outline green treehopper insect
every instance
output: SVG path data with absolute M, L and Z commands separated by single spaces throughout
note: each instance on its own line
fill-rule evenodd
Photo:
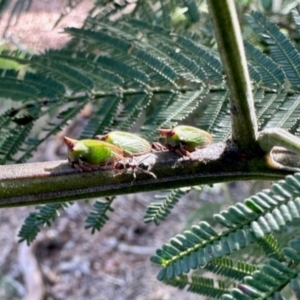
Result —
M 190 152 L 196 151 L 196 148 L 204 148 L 212 142 L 212 136 L 207 132 L 203 130 L 199 129 L 195 127 L 184 125 L 179 125 L 169 129 L 159 129 L 160 135 L 166 140 L 166 144 L 161 148 L 159 144 L 154 144 L 154 148 L 158 149 L 163 149 L 164 146 L 169 150 L 174 151 L 180 155 L 186 156 L 190 156 Z
M 89 171 L 93 169 L 97 169 L 102 167 L 106 168 L 109 167 L 115 170 L 123 170 L 127 171 L 130 170 L 133 174 L 134 178 L 136 178 L 136 172 L 140 171 L 148 174 L 155 178 L 157 177 L 151 172 L 150 173 L 151 166 L 144 163 L 143 160 L 137 162 L 133 160 L 125 162 L 124 153 L 122 149 L 112 144 L 102 141 L 89 139 L 81 140 L 77 140 L 66 137 L 64 137 L 64 141 L 68 148 L 68 159 L 72 166 L 79 171 Z
M 105 135 L 98 135 L 97 134 L 96 139 L 101 140 L 114 145 L 120 148 L 124 151 L 124 155 L 130 157 L 140 155 L 151 152 L 151 146 L 149 142 L 135 134 L 130 133 L 121 131 L 112 131 Z
M 68 160 L 77 170 L 81 171 L 86 170 L 90 170 L 97 167 L 112 165 L 119 160 L 123 159 L 123 150 L 120 148 L 111 144 L 101 141 L 89 139 L 79 140 L 72 139 L 64 136 L 64 141 L 68 148 Z

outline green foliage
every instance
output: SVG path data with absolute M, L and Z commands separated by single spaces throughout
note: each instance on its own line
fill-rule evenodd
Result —
M 48 107 L 48 114 L 47 119 L 49 119 L 45 125 L 47 125 L 43 128 L 44 136 L 38 139 L 37 137 L 31 137 L 27 139 L 25 144 L 21 150 L 21 157 L 15 160 L 13 159 L 16 163 L 20 163 L 25 161 L 30 158 L 34 150 L 36 150 L 39 145 L 47 139 L 53 135 L 61 131 L 68 121 L 76 116 L 84 107 L 88 103 L 88 99 L 84 96 L 77 99 L 77 106 L 65 107 L 64 105 L 61 110 L 57 110 L 55 103 L 51 103 L 53 104 Z M 57 112 L 56 117 L 53 122 L 53 118 L 51 119 L 52 114 L 53 110 Z
M 151 203 L 147 208 L 146 214 L 144 217 L 144 222 L 147 223 L 153 222 L 157 225 L 159 225 L 161 221 L 165 219 L 171 212 L 171 210 L 176 204 L 182 196 L 188 193 L 191 189 L 192 188 L 188 187 L 186 188 L 182 188 L 174 189 L 169 192 L 164 194 L 156 195 L 155 198 L 163 200 L 163 202 L 161 203 Z
M 293 45 L 291 41 L 283 34 L 277 26 L 271 23 L 264 18 L 262 14 L 258 12 L 255 12 L 250 15 L 246 16 L 249 24 L 253 29 L 262 39 L 267 45 L 271 55 L 271 57 L 280 67 L 289 81 L 291 85 L 299 86 L 300 57 L 299 53 Z M 276 73 L 278 71 L 275 69 Z M 280 72 L 278 75 L 280 76 Z
M 245 200 L 244 204 L 238 203 L 229 207 L 227 211 L 222 211 L 214 216 L 215 221 L 225 228 L 218 233 L 211 225 L 203 221 L 180 234 L 170 239 L 169 243 L 165 244 L 156 251 L 156 255 L 151 257 L 151 261 L 158 264 L 162 267 L 157 276 L 158 280 L 172 280 L 177 277 L 196 269 L 201 268 L 237 281 L 237 288 L 231 289 L 231 296 L 222 296 L 222 299 L 243 299 L 246 295 L 252 299 L 259 297 L 266 299 L 280 291 L 291 282 L 298 273 L 300 258 L 300 238 L 291 239 L 295 233 L 299 233 L 298 227 L 300 223 L 300 172 L 293 176 L 289 175 L 286 179 L 272 185 L 272 190 L 265 190 Z M 247 263 L 235 262 L 224 257 L 246 248 L 250 249 L 252 244 L 258 245 L 263 251 L 262 259 L 267 258 L 262 265 L 251 265 Z M 270 233 L 279 234 L 283 232 L 287 233 L 279 241 Z M 199 294 L 206 295 L 203 289 L 198 289 Z
M 295 271 L 290 268 L 285 264 L 278 261 L 274 259 L 270 259 L 260 266 L 260 270 L 254 271 L 252 276 L 246 276 L 243 283 L 239 284 L 237 288 L 233 288 L 231 291 L 231 295 L 227 294 L 220 299 L 270 299 L 267 297 L 274 297 L 276 300 L 279 297 L 281 288 L 291 282 L 297 274 L 297 271 Z
M 110 198 L 106 199 L 103 199 L 97 200 L 93 206 L 93 209 L 88 216 L 86 220 L 86 224 L 85 226 L 86 230 L 91 228 L 91 232 L 93 235 L 96 231 L 100 231 L 101 229 L 109 219 L 109 218 L 106 214 L 108 211 L 113 212 L 114 210 L 111 206 L 112 202 L 114 198 Z
M 245 41 L 245 48 L 247 55 L 248 59 L 250 60 L 252 64 L 251 64 L 259 73 L 261 77 L 261 81 L 265 83 L 268 86 L 280 86 L 284 83 L 285 75 L 282 69 L 269 57 L 249 42 Z
M 202 1 L 193 0 L 159 1 L 138 1 L 132 13 L 125 14 L 126 1 L 97 0 L 82 28 L 68 28 L 64 31 L 73 39 L 61 50 L 50 50 L 37 56 L 16 51 L 1 51 L 0 59 L 15 63 L 11 71 L 6 68 L 0 70 L 0 100 L 4 103 L 0 116 L 0 164 L 26 162 L 42 142 L 58 132 L 90 102 L 92 109 L 92 114 L 82 131 L 81 138 L 88 138 L 113 130 L 136 131 L 137 126 L 141 128 L 140 133 L 151 142 L 158 138 L 157 128 L 170 127 L 187 120 L 197 117 L 196 124 L 214 135 L 214 142 L 225 141 L 230 135 L 231 127 L 229 95 L 220 59 L 214 48 L 214 40 L 208 14 L 200 9 Z M 151 260 L 162 267 L 157 279 L 182 289 L 188 286 L 188 291 L 214 298 L 231 299 L 282 299 L 281 290 L 289 284 L 296 295 L 300 295 L 299 274 L 299 237 L 294 239 L 300 219 L 300 174 L 274 184 L 271 190 L 264 191 L 215 215 L 214 219 L 220 227 L 215 228 L 203 221 L 171 239 L 158 250 Z M 254 42 L 244 41 L 260 128 L 281 127 L 296 135 L 300 133 L 300 55 L 297 46 L 277 26 L 269 21 L 261 13 L 255 12 L 245 17 L 258 39 Z M 43 225 L 49 225 L 57 216 L 58 210 L 66 208 L 67 204 L 58 203 L 40 207 L 27 218 L 19 233 L 20 241 L 32 242 Z M 177 189 L 163 196 L 163 203 L 151 204 L 147 209 L 145 221 L 157 224 L 167 216 L 174 205 L 189 190 Z M 112 210 L 110 201 L 98 200 L 86 221 L 86 228 L 91 228 L 92 233 L 101 229 L 108 219 L 107 212 Z M 261 264 L 243 263 L 241 257 L 231 259 L 225 256 L 238 254 L 255 246 L 261 251 Z M 202 269 L 227 278 L 221 281 L 194 274 L 190 278 L 183 274 L 198 269 Z M 292 10 L 293 23 L 299 32 L 300 19 L 298 10 Z M 68 1 L 69 8 L 75 7 L 80 1 Z M 276 236 L 285 231 L 284 239 Z
M 227 91 L 219 91 L 211 93 L 210 105 L 205 110 L 197 125 L 207 131 L 210 132 L 215 131 L 214 142 L 222 141 L 226 140 L 229 136 L 231 131 L 231 126 L 230 128 L 231 121 L 229 111 L 229 107 L 230 105 L 229 100 L 229 96 Z
M 90 138 L 103 133 L 105 128 L 109 128 L 111 125 L 113 121 L 118 108 L 120 104 L 120 98 L 116 97 L 108 97 L 104 99 L 103 99 L 99 105 L 99 106 L 98 110 L 94 112 L 93 116 L 89 119 L 88 123 L 85 127 L 81 134 L 80 139 L 85 139 Z
M 115 22 L 108 21 L 102 14 L 87 18 L 84 28 L 69 28 L 65 31 L 73 36 L 73 41 L 62 50 L 50 50 L 40 55 L 30 55 L 17 52 L 2 52 L 0 57 L 18 62 L 22 66 L 24 75 L 15 71 L 3 70 L 0 79 L 0 91 L 2 96 L 16 101 L 7 109 L 21 110 L 26 105 L 31 105 L 29 118 L 25 118 L 26 125 L 32 124 L 21 134 L 15 118 L 7 113 L 3 116 L 7 125 L 0 129 L 1 139 L 6 138 L 8 127 L 10 133 L 15 131 L 20 134 L 19 143 L 9 155 L 10 147 L 0 148 L 4 158 L 2 162 L 11 161 L 22 162 L 29 158 L 44 139 L 45 133 L 47 137 L 54 134 L 81 110 L 89 100 L 93 106 L 93 113 L 87 125 L 83 130 L 82 137 L 90 137 L 112 129 L 131 130 L 137 122 L 142 124 L 140 133 L 152 141 L 158 136 L 157 129 L 161 127 L 170 127 L 194 114 L 200 115 L 198 126 L 214 134 L 215 141 L 223 141 L 230 136 L 230 120 L 228 94 L 223 76 L 220 60 L 216 53 L 200 42 L 206 38 L 204 34 L 191 36 L 178 33 L 170 34 L 170 29 L 163 27 L 164 23 L 147 23 L 136 18 L 122 18 Z M 298 66 L 298 51 L 276 26 L 265 19 L 257 12 L 247 17 L 248 22 L 265 43 L 272 56 L 268 56 L 249 42 L 245 42 L 252 79 L 257 87 L 256 102 L 261 128 L 279 126 L 297 134 L 299 126 L 299 95 L 296 87 L 300 85 Z M 50 123 L 44 123 L 37 136 L 35 128 L 41 118 L 48 118 Z M 282 84 L 288 82 L 296 89 L 288 93 Z M 144 12 L 146 6 L 138 5 L 135 12 L 136 16 Z M 12 155 L 26 151 L 21 159 L 15 159 Z M 52 116 L 60 113 L 60 119 L 53 123 Z M 207 104 L 205 110 L 198 105 L 204 100 Z M 294 19 L 297 19 L 297 11 L 293 11 Z M 188 2 L 187 9 L 194 5 Z
M 227 258 L 224 257 L 220 258 L 215 258 L 209 263 L 204 266 L 203 269 L 211 272 L 217 275 L 221 275 L 231 279 L 240 280 L 242 280 L 245 276 L 249 275 L 258 269 L 258 266 L 244 262 L 240 261 L 232 261 L 234 260 Z
M 63 203 L 54 203 L 36 207 L 36 212 L 32 212 L 26 219 L 24 224 L 22 226 L 18 235 L 20 238 L 19 242 L 26 241 L 28 245 L 35 239 L 42 226 L 50 226 L 53 221 L 59 216 L 59 210 L 65 209 L 71 205 L 70 201 Z
M 218 281 L 217 285 L 213 278 L 198 277 L 200 276 L 193 276 L 190 280 L 186 275 L 182 275 L 182 276 L 171 279 L 165 279 L 163 282 L 168 285 L 170 285 L 176 287 L 181 290 L 187 287 L 187 291 L 194 293 L 200 294 L 216 299 L 220 298 L 221 295 L 227 291 L 224 281 Z
M 265 256 L 269 258 L 273 258 L 279 261 L 283 261 L 284 259 L 283 255 L 281 251 L 281 247 L 277 239 L 275 239 L 273 235 L 269 234 L 267 234 L 262 238 L 257 240 L 257 242 L 259 246 L 263 251 Z

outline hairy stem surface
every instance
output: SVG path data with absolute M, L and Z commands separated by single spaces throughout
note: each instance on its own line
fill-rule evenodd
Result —
M 250 154 L 256 151 L 257 145 L 256 141 L 257 133 L 257 122 L 256 118 L 250 78 L 248 70 L 241 32 L 235 7 L 234 0 L 208 0 L 209 7 L 215 31 L 215 33 L 220 55 L 227 78 L 228 86 L 230 93 L 232 128 L 232 140 L 235 145 L 245 152 Z

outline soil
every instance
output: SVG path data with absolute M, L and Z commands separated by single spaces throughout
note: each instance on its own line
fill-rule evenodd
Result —
M 110 214 L 110 219 L 101 231 L 92 235 L 89 231 L 84 229 L 85 220 L 91 209 L 92 201 L 77 201 L 70 207 L 48 228 L 43 229 L 34 243 L 29 247 L 37 260 L 41 272 L 47 300 L 54 299 L 116 299 L 120 300 L 131 299 L 199 299 L 196 295 L 180 292 L 157 281 L 155 277 L 160 268 L 150 262 L 149 257 L 169 239 L 184 229 L 186 223 L 186 219 L 197 205 L 195 199 L 182 199 L 167 220 L 158 227 L 152 224 L 143 224 L 143 218 L 146 207 L 154 199 L 153 194 L 137 194 L 135 195 L 119 196 L 114 203 L 115 212 Z M 17 291 L 17 295 L 10 297 L 5 297 L 5 290 L 0 288 L 0 299 L 19 299 L 26 295 L 26 287 L 24 283 L 24 277 L 31 276 L 31 269 L 28 265 L 28 255 L 19 255 L 24 244 L 18 244 L 17 234 L 25 219 L 33 207 L 4 209 L 0 211 L 0 271 Z M 28 269 L 22 270 L 20 259 L 25 261 Z M 193 198 L 198 197 L 194 193 Z

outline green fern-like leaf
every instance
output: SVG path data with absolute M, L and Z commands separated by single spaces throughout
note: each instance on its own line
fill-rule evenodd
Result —
M 152 95 L 151 93 L 147 93 L 143 94 L 143 93 L 139 95 L 137 95 L 129 96 L 124 99 L 123 106 L 124 107 L 121 113 L 120 114 L 115 120 L 113 124 L 113 128 L 123 131 L 129 131 L 135 124 L 140 116 L 145 110 L 151 101 Z
M 116 14 L 120 16 L 121 19 L 123 15 L 123 10 L 126 9 L 129 4 L 128 2 L 121 2 L 115 3 L 114 1 L 102 0 L 97 0 L 96 4 L 92 10 L 91 9 L 90 15 L 94 15 L 98 8 L 101 8 L 100 12 L 97 13 L 96 18 L 96 19 L 100 21 L 104 21 L 104 22 L 109 20 L 111 16 L 113 16 Z M 143 3 L 137 3 L 135 10 L 143 10 L 144 6 Z M 148 10 L 147 14 L 151 15 L 152 9 L 148 2 L 147 6 Z M 94 21 L 93 19 L 89 18 L 85 22 L 91 26 L 90 22 Z
M 38 99 L 39 93 L 39 92 L 35 85 L 26 83 L 23 81 L 16 79 L 6 78 L 0 77 L 0 93 L 2 98 L 7 98 L 12 100 L 21 101 L 27 100 Z
M 166 93 L 161 100 L 160 104 L 155 109 L 151 117 L 145 121 L 145 125 L 142 129 L 142 133 L 146 138 L 150 139 L 157 135 L 157 128 L 169 128 L 176 125 L 180 121 L 184 119 L 199 105 L 201 101 L 208 93 L 208 89 L 202 89 L 204 90 L 185 91 L 184 93 L 178 92 L 175 93 L 171 91 Z M 158 112 L 155 116 L 154 112 Z M 154 99 L 156 94 L 155 93 L 153 97 Z M 160 108 L 158 111 L 158 107 Z M 161 101 L 164 100 L 165 102 Z
M 66 202 L 64 203 L 59 203 L 49 204 L 42 206 L 36 207 L 36 212 L 30 213 L 30 215 L 26 218 L 25 222 L 22 226 L 20 231 L 18 235 L 20 238 L 19 242 L 26 241 L 28 245 L 35 239 L 41 227 L 46 225 L 50 226 L 53 221 L 59 216 L 59 210 L 64 209 L 70 206 L 71 202 Z
M 0 164 L 4 164 L 8 161 L 13 161 L 13 156 L 20 148 L 20 147 L 24 141 L 27 137 L 33 126 L 33 124 L 31 123 L 24 126 L 20 126 L 15 128 L 8 133 L 4 135 L 5 139 L 1 142 L 0 157 Z
M 205 96 L 207 94 L 208 90 L 204 89 L 205 90 L 201 90 L 186 92 L 181 94 L 179 93 L 176 98 L 176 99 L 173 100 L 172 104 L 168 106 L 165 110 L 166 111 L 161 112 L 161 117 L 163 117 L 165 121 L 161 123 L 161 127 L 165 127 L 170 121 L 178 121 L 182 120 L 195 109 L 200 102 L 201 98 Z
M 250 64 L 248 64 L 248 69 L 251 80 L 255 82 L 260 82 L 262 81 L 262 77 L 260 73 L 257 69 L 257 68 Z
M 193 293 L 200 294 L 198 295 L 203 295 L 215 298 L 216 299 L 220 298 L 220 296 L 226 292 L 225 285 L 223 281 L 219 280 L 218 282 L 218 286 L 216 288 L 216 284 L 217 285 L 213 279 L 209 278 L 202 277 L 196 276 L 192 276 L 192 282 L 189 286 L 187 290 Z
M 63 62 L 59 61 L 55 61 L 52 59 L 47 59 L 47 55 L 40 57 L 33 57 L 31 61 L 33 67 L 37 68 L 40 72 L 48 74 L 57 80 L 63 83 L 74 91 L 78 92 L 82 90 L 91 90 L 94 86 L 93 80 L 81 73 L 81 71 L 69 66 Z
M 205 73 L 199 65 L 193 60 L 189 58 L 186 54 L 182 53 L 179 49 L 173 48 L 167 45 L 161 44 L 160 45 L 159 44 L 160 48 L 161 49 L 177 64 L 177 68 L 181 76 L 188 80 L 192 82 L 199 82 L 204 81 L 207 77 L 206 73 Z M 182 70 L 179 69 L 178 66 L 181 66 Z
M 288 246 L 290 247 L 286 247 L 282 249 L 282 252 L 284 256 L 288 259 L 298 263 L 299 265 L 300 259 L 300 238 L 299 236 L 294 239 L 290 241 L 289 240 Z
M 20 163 L 26 161 L 43 141 L 44 141 L 54 134 L 60 131 L 65 124 L 71 119 L 75 117 L 83 108 L 86 104 L 88 102 L 88 98 L 84 97 L 77 98 L 77 106 L 67 108 L 58 114 L 57 117 L 56 122 L 53 122 L 53 119 L 46 124 L 42 130 L 46 134 L 41 138 L 28 138 L 23 146 L 21 150 L 21 156 L 14 161 Z M 55 102 L 54 105 L 55 108 Z
M 45 225 L 50 226 L 53 221 L 59 216 L 59 210 L 63 209 L 64 210 L 70 206 L 70 205 L 74 203 L 71 202 L 65 202 L 63 203 L 59 203 L 49 204 L 42 206 L 35 207 L 39 212 L 36 217 L 38 226 L 43 225 Z
M 192 58 L 202 67 L 204 71 L 208 76 L 209 79 L 215 82 L 222 82 L 222 67 L 219 58 L 211 51 L 202 45 L 200 45 L 191 40 L 181 36 L 179 36 L 176 41 L 181 47 L 186 49 Z
M 152 42 L 156 43 L 157 47 L 167 50 L 167 54 L 173 59 L 176 57 L 179 58 L 179 64 L 184 64 L 184 68 L 190 73 L 190 76 L 193 75 L 202 80 L 211 80 L 215 82 L 222 82 L 222 68 L 219 60 L 217 56 L 204 46 L 196 42 L 194 36 L 194 40 L 185 37 L 181 35 L 177 35 L 171 36 L 168 30 L 166 30 L 162 27 L 150 25 L 140 20 L 129 20 L 129 23 L 138 28 L 144 33 L 148 34 Z M 157 37 L 153 42 L 153 35 Z M 173 49 L 174 50 L 170 51 L 170 44 Z M 188 61 L 184 60 L 188 57 Z
M 231 121 L 229 111 L 229 97 L 227 91 L 222 90 L 215 93 L 211 93 L 210 102 L 199 121 L 197 126 L 209 132 L 214 133 L 214 142 L 222 141 L 226 140 L 229 136 L 231 131 Z
M 275 239 L 270 233 L 269 235 L 265 235 L 262 239 L 258 239 L 257 242 L 257 243 L 259 246 L 263 251 L 266 257 L 271 258 L 273 258 L 279 261 L 283 261 L 284 259 L 284 257 L 281 251 L 281 248 L 277 239 Z
M 144 72 L 127 64 L 109 57 L 105 56 L 99 56 L 97 60 L 97 63 L 104 68 L 109 70 L 115 73 L 116 72 L 120 75 L 124 77 L 127 81 L 132 80 L 136 81 L 139 84 L 143 84 L 145 85 L 149 83 L 149 76 Z
M 89 229 L 91 228 L 91 232 L 93 235 L 96 231 L 100 231 L 107 221 L 108 221 L 109 217 L 107 216 L 107 212 L 113 212 L 114 210 L 111 206 L 112 202 L 114 198 L 110 198 L 110 199 L 101 200 L 97 200 L 94 205 L 93 210 L 89 215 L 86 220 L 86 224 L 84 228 Z
M 156 255 L 151 257 L 151 261 L 159 264 L 163 266 L 157 277 L 161 281 L 166 275 L 169 279 L 189 272 L 191 269 L 195 269 L 198 267 L 202 267 L 213 260 L 215 258 L 219 258 L 226 255 L 243 248 L 254 241 L 254 237 L 249 228 L 245 226 L 241 229 L 227 231 L 220 235 L 206 222 L 200 222 L 199 225 L 193 225 L 191 230 L 187 230 L 171 239 L 169 244 L 164 244 L 162 248 L 157 250 Z
M 299 86 L 300 84 L 300 57 L 299 53 L 289 39 L 282 33 L 278 27 L 265 19 L 261 13 L 257 12 L 253 12 L 252 14 L 246 16 L 248 22 L 253 29 L 267 44 L 271 53 L 273 59 L 282 69 L 292 85 Z
M 269 122 L 272 122 L 274 125 L 273 120 L 274 115 L 277 111 L 278 114 L 281 110 L 279 109 L 285 101 L 286 99 L 287 93 L 285 90 L 281 90 L 276 93 L 271 92 L 267 93 L 262 89 L 258 89 L 255 93 L 254 95 L 255 99 L 255 105 L 257 112 L 257 119 L 258 117 L 260 127 L 262 128 L 266 127 Z
M 25 77 L 24 75 L 23 81 L 27 83 L 30 83 L 36 87 L 39 91 L 39 97 L 46 97 L 49 99 L 54 99 L 57 97 L 64 96 L 66 91 L 64 85 L 50 77 L 46 77 L 41 74 L 26 72 Z
M 262 83 L 269 87 L 280 86 L 284 83 L 285 75 L 283 71 L 280 68 L 273 60 L 258 49 L 250 43 L 246 41 L 245 42 L 245 49 L 247 53 L 248 58 L 250 59 L 252 64 L 251 65 L 255 67 L 258 71 L 261 76 Z
M 284 229 L 287 224 L 300 219 L 300 197 L 300 174 L 296 173 L 294 176 L 288 175 L 285 181 L 280 181 L 272 185 L 272 191 L 266 190 L 246 199 L 245 204 L 239 203 L 230 207 L 227 211 L 223 211 L 214 216 L 215 221 L 228 229 L 218 234 L 210 225 L 204 222 L 200 222 L 199 225 L 193 225 L 191 229 L 186 231 L 182 234 L 170 239 L 170 244 L 165 244 L 162 248 L 157 250 L 156 255 L 151 257 L 152 261 L 163 266 L 158 276 L 161 281 L 166 275 L 168 279 L 188 272 L 193 269 L 211 262 L 215 258 L 220 258 L 233 252 L 244 248 L 248 245 L 272 232 L 278 232 Z
M 290 175 L 286 177 L 286 179 L 272 185 L 272 190 L 266 190 L 255 195 L 245 200 L 245 204 L 239 203 L 229 208 L 228 211 L 224 211 L 214 216 L 215 221 L 228 228 L 236 228 L 251 223 L 251 228 L 256 238 L 261 238 L 272 232 L 277 232 L 281 230 L 289 223 L 300 218 L 299 212 L 300 206 L 298 197 L 300 193 L 300 174 L 296 173 L 294 176 Z
M 271 259 L 261 266 L 259 270 L 255 271 L 252 276 L 248 276 L 244 278 L 244 283 L 239 284 L 236 288 L 231 289 L 231 299 L 270 299 L 269 297 L 273 297 L 276 293 L 280 293 L 280 290 L 294 278 L 296 274 L 296 272 L 292 270 L 284 264 L 274 259 Z M 222 299 L 230 299 L 226 297 Z
M 10 109 L 10 110 L 5 111 L 5 112 L 0 115 L 0 128 L 4 128 L 8 126 L 11 120 L 11 116 L 13 117 L 15 115 L 14 111 Z M 3 133 L 0 138 L 1 141 L 3 138 Z M 17 110 L 16 113 L 18 112 Z
M 102 45 L 108 44 L 108 48 L 102 49 L 111 52 L 112 47 L 114 47 L 122 57 L 124 62 L 129 61 L 137 60 L 141 63 L 140 67 L 146 69 L 148 74 L 154 73 L 159 81 L 162 82 L 175 84 L 177 76 L 173 69 L 162 61 L 148 53 L 146 50 L 140 49 L 131 43 L 117 37 L 113 37 L 100 31 L 96 32 L 88 31 L 83 31 L 79 29 L 71 28 L 66 30 L 73 35 L 84 37 L 85 39 L 89 38 L 92 42 L 97 43 L 101 42 Z M 102 58 L 101 63 L 106 62 Z
M 25 75 L 21 75 L 20 73 L 13 70 L 8 70 L 2 73 L 4 74 L 0 77 L 0 81 L 4 84 L 1 84 L 1 88 L 7 90 L 7 95 L 3 91 L 3 97 L 11 98 L 13 100 L 18 100 L 23 101 L 30 100 L 30 102 L 36 99 L 55 99 L 64 96 L 66 91 L 64 85 L 50 77 L 42 74 L 26 71 Z M 13 85 L 17 85 L 14 90 Z M 27 91 L 27 87 L 29 88 Z M 10 91 L 10 87 L 12 90 Z M 7 84 L 7 86 L 4 85 Z
M 171 210 L 183 195 L 187 194 L 191 189 L 190 187 L 186 188 L 180 188 L 172 190 L 168 193 L 164 195 L 158 195 L 154 197 L 158 199 L 163 199 L 163 203 L 152 203 L 147 207 L 146 214 L 144 218 L 144 222 L 146 223 L 153 222 L 157 225 L 159 225 L 161 221 L 165 219 L 171 212 Z
M 21 242 L 26 241 L 28 246 L 32 242 L 33 242 L 40 230 L 40 226 L 37 226 L 37 213 L 30 213 L 28 217 L 26 218 L 25 222 L 22 226 L 20 231 L 18 235 L 20 238 L 19 242 Z
M 225 276 L 232 279 L 241 281 L 245 276 L 251 275 L 254 271 L 258 269 L 258 266 L 241 261 L 236 262 L 231 259 L 223 257 L 221 258 L 216 258 L 211 261 L 211 262 L 204 266 L 204 269 L 209 271 L 215 274 Z
M 97 110 L 94 114 L 89 120 L 87 125 L 84 128 L 82 133 L 81 134 L 81 139 L 89 138 L 93 137 L 98 134 L 102 134 L 107 131 L 109 130 L 106 129 L 110 128 L 111 124 L 112 124 L 121 101 L 122 100 L 118 97 L 109 97 L 109 98 L 101 100 L 101 104 L 97 106 Z
M 105 89 L 112 88 L 116 86 L 122 86 L 125 80 L 119 74 L 115 74 L 107 70 L 104 70 L 102 66 L 96 62 L 98 57 L 92 53 L 86 52 L 73 51 L 69 50 L 62 49 L 60 50 L 51 50 L 47 51 L 46 55 L 47 59 L 58 61 L 67 64 L 73 68 L 80 70 L 81 73 L 92 80 L 96 88 Z
M 273 127 L 279 127 L 284 128 L 290 132 L 293 133 L 297 133 L 298 135 L 297 131 L 299 127 L 299 123 L 300 119 L 299 117 L 300 109 L 300 103 L 299 105 L 300 95 L 298 94 L 294 94 L 296 95 L 291 95 L 286 97 L 283 99 L 284 101 L 280 108 L 277 110 L 267 124 L 266 127 L 270 128 Z M 278 96 L 277 100 L 278 99 L 283 96 L 282 94 Z
M 164 126 L 168 128 L 173 127 L 171 126 L 176 124 L 171 122 L 165 123 L 164 111 L 174 100 L 172 99 L 176 98 L 176 94 L 171 92 L 165 93 L 160 93 L 158 92 L 153 98 L 152 104 L 151 108 L 152 108 L 151 114 L 147 117 L 141 129 L 141 132 L 144 137 L 149 140 L 153 139 L 153 137 L 157 137 L 158 133 L 157 129 L 163 126 L 162 125 L 162 124 L 166 124 Z
M 178 288 L 179 289 L 183 289 L 187 287 L 187 291 L 201 295 L 202 295 L 216 299 L 218 299 L 225 293 L 229 291 L 225 287 L 225 285 L 223 281 L 218 281 L 218 285 L 215 280 L 211 278 L 202 277 L 194 275 L 191 279 L 184 275 L 170 279 L 164 279 L 163 281 L 166 285 L 170 285 Z

